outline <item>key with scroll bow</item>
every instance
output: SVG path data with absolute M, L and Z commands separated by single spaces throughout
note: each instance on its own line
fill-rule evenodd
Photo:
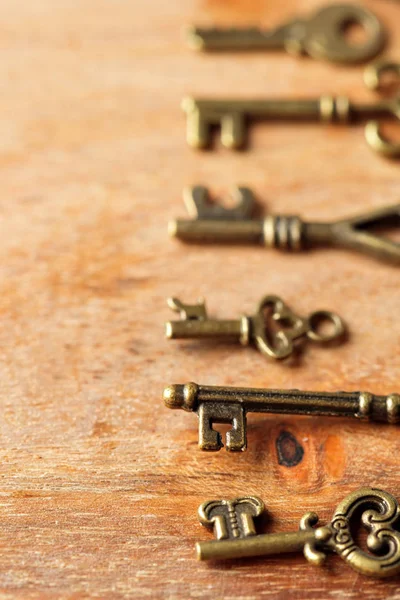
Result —
M 336 553 L 352 568 L 363 575 L 381 578 L 397 575 L 400 571 L 400 534 L 398 530 L 400 513 L 398 502 L 392 495 L 385 491 L 368 487 L 364 487 L 346 496 L 335 510 L 331 522 L 323 526 L 318 526 L 318 515 L 314 512 L 308 512 L 301 518 L 298 531 L 270 534 L 257 534 L 254 521 L 264 513 L 264 503 L 256 496 L 247 496 L 230 500 L 214 500 L 203 503 L 199 508 L 198 515 L 201 525 L 214 530 L 216 540 L 197 542 L 195 547 L 198 560 L 214 561 L 291 553 L 302 551 L 306 559 L 311 563 L 318 566 L 324 563 L 327 551 Z M 355 526 L 360 523 L 369 531 L 366 541 L 367 551 L 361 548 L 354 536 Z
M 221 204 L 209 203 L 208 189 L 200 185 L 184 190 L 184 200 L 192 219 L 179 219 L 169 222 L 168 229 L 170 235 L 186 242 L 205 243 L 225 243 L 256 244 L 281 250 L 297 252 L 315 246 L 332 246 L 343 247 L 370 255 L 378 259 L 400 265 L 400 244 L 373 231 L 382 228 L 392 229 L 400 226 L 400 204 L 372 210 L 363 214 L 333 222 L 306 222 L 296 215 L 267 215 L 264 219 L 252 218 L 256 204 L 254 196 L 249 188 L 239 187 L 235 189 L 236 206 L 230 209 L 224 208 Z
M 237 319 L 228 320 L 212 319 L 208 317 L 204 301 L 191 305 L 185 304 L 176 298 L 168 298 L 168 304 L 171 309 L 180 314 L 181 319 L 167 322 L 165 327 L 167 339 L 189 339 L 193 338 L 210 339 L 224 339 L 238 341 L 244 346 L 253 343 L 263 355 L 271 358 L 280 360 L 288 357 L 294 352 L 296 343 L 305 338 L 312 341 L 322 343 L 342 339 L 346 328 L 343 321 L 336 313 L 324 310 L 315 311 L 307 317 L 298 316 L 280 297 L 273 295 L 266 295 L 259 303 L 256 313 L 251 316 L 244 315 Z M 320 329 L 320 324 L 324 322 L 331 326 L 329 331 L 325 332 Z
M 388 157 L 400 157 L 400 143 L 392 142 L 382 133 L 381 124 L 377 119 L 400 120 L 400 94 L 392 98 L 384 96 L 375 102 L 367 104 L 352 101 L 344 96 L 335 97 L 327 95 L 314 99 L 295 100 L 283 99 L 212 99 L 185 97 L 182 102 L 182 107 L 187 117 L 187 141 L 190 146 L 201 149 L 209 146 L 211 139 L 211 127 L 220 126 L 222 145 L 230 149 L 240 149 L 246 144 L 248 124 L 252 121 L 269 120 L 311 122 L 346 124 L 354 122 L 367 121 L 365 128 L 365 137 L 369 146 L 377 152 Z M 382 62 L 367 66 L 363 80 L 370 89 L 383 90 L 383 79 L 389 74 L 400 75 L 400 63 Z

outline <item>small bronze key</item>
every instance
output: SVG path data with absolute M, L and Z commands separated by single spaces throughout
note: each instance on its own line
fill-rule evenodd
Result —
M 400 143 L 390 142 L 383 134 L 377 118 L 400 119 L 400 95 L 393 98 L 385 98 L 370 104 L 363 104 L 352 102 L 346 97 L 323 96 L 319 98 L 307 100 L 259 99 L 240 100 L 226 99 L 200 99 L 189 97 L 183 98 L 182 107 L 187 116 L 187 143 L 194 148 L 203 148 L 209 146 L 211 139 L 211 127 L 221 126 L 221 144 L 230 149 L 238 149 L 245 145 L 247 138 L 247 129 L 250 120 L 272 120 L 309 121 L 346 124 L 367 119 L 365 134 L 368 145 L 379 153 L 391 157 L 400 157 Z M 367 66 L 363 80 L 370 89 L 379 89 L 384 76 L 389 73 L 400 74 L 400 64 L 384 62 Z
M 269 295 L 260 300 L 256 314 L 250 317 L 245 315 L 235 320 L 217 320 L 208 318 L 204 300 L 194 305 L 186 305 L 176 298 L 169 298 L 168 304 L 172 310 L 180 313 L 181 321 L 171 321 L 166 323 L 166 335 L 167 339 L 208 338 L 226 338 L 237 341 L 244 345 L 254 343 L 262 354 L 275 359 L 284 359 L 293 353 L 295 341 L 305 337 L 315 342 L 326 342 L 338 339 L 344 334 L 345 326 L 340 316 L 332 312 L 323 310 L 317 311 L 306 317 L 302 317 L 293 312 L 280 297 Z M 322 321 L 331 323 L 332 327 L 329 332 L 323 333 L 318 330 L 318 326 Z
M 307 19 L 293 19 L 271 31 L 267 31 L 256 28 L 240 29 L 227 29 L 191 27 L 187 33 L 187 40 L 189 45 L 196 50 L 216 50 L 220 51 L 231 50 L 284 50 L 294 55 L 304 54 L 314 58 L 343 63 L 357 63 L 372 59 L 380 52 L 385 42 L 385 33 L 382 25 L 375 15 L 365 8 L 359 5 L 348 4 L 340 5 L 334 5 L 324 6 Z M 363 27 L 367 35 L 366 42 L 359 44 L 350 43 L 346 36 L 346 30 L 349 24 L 355 24 Z
M 333 515 L 331 522 L 324 526 L 317 526 L 319 518 L 315 512 L 308 512 L 301 518 L 298 531 L 273 534 L 256 534 L 254 520 L 264 512 L 264 503 L 257 497 L 247 496 L 230 500 L 218 500 L 206 502 L 199 507 L 198 514 L 201 525 L 214 530 L 216 540 L 196 543 L 196 555 L 199 560 L 220 560 L 271 555 L 303 551 L 305 558 L 314 565 L 320 565 L 326 560 L 326 552 L 335 552 L 352 568 L 364 575 L 382 578 L 392 576 L 400 572 L 400 535 L 397 529 L 399 524 L 400 510 L 397 500 L 389 493 L 375 488 L 363 487 L 347 496 L 339 505 Z M 360 522 L 369 532 L 366 542 L 369 553 L 360 548 L 354 538 L 353 528 Z
M 363 418 L 378 421 L 385 421 L 391 424 L 395 424 L 400 421 L 400 395 L 377 396 L 366 392 L 311 392 L 296 390 L 282 390 L 247 388 L 206 386 L 189 383 L 168 386 L 164 390 L 163 397 L 165 405 L 169 408 L 183 410 L 197 413 L 199 420 L 199 446 L 201 450 L 218 451 L 223 447 L 221 434 L 212 428 L 214 423 L 227 423 L 233 426 L 226 436 L 226 449 L 230 451 L 244 451 L 247 447 L 246 424 L 246 416 L 248 412 L 330 416 Z
M 330 223 L 306 222 L 296 215 L 270 215 L 262 219 L 252 218 L 256 202 L 251 190 L 242 186 L 235 190 L 237 205 L 231 209 L 227 209 L 220 205 L 209 203 L 208 189 L 200 185 L 184 190 L 184 200 L 192 219 L 180 219 L 170 222 L 168 226 L 169 234 L 186 242 L 209 243 L 235 243 L 258 244 L 286 251 L 299 251 L 312 246 L 334 246 L 343 247 L 359 251 L 389 262 L 400 264 L 400 244 L 374 232 L 378 227 L 400 227 L 400 204 L 370 211 L 364 214 Z

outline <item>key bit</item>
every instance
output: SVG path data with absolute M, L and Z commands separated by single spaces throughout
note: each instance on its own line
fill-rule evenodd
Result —
M 262 219 L 252 218 L 255 206 L 255 199 L 250 189 L 239 186 L 235 192 L 238 202 L 236 208 L 228 209 L 208 202 L 208 193 L 206 188 L 201 186 L 185 189 L 184 196 L 185 203 L 194 219 L 188 220 L 178 219 L 169 223 L 168 228 L 170 235 L 186 242 L 207 243 L 225 243 L 258 244 L 277 249 L 296 252 L 315 246 L 332 246 L 343 247 L 370 255 L 378 259 L 400 265 L 400 244 L 374 232 L 379 229 L 400 227 L 400 204 L 373 210 L 364 214 L 329 223 L 309 222 L 303 221 L 298 215 L 270 215 Z
M 316 59 L 320 59 L 342 63 L 355 63 L 367 61 L 375 57 L 382 49 L 386 40 L 384 28 L 376 16 L 364 7 L 356 4 L 338 4 L 326 6 L 318 10 L 308 19 L 292 19 L 286 23 L 268 32 L 255 27 L 245 29 L 231 28 L 227 29 L 192 27 L 187 30 L 187 40 L 190 47 L 196 50 L 216 51 L 237 50 L 283 50 L 296 55 L 308 55 Z M 346 36 L 346 31 L 350 23 L 363 27 L 367 38 L 364 43 L 356 44 L 349 42 Z
M 335 97 L 327 95 L 314 99 L 297 100 L 279 99 L 255 99 L 241 100 L 229 99 L 183 98 L 182 107 L 187 116 L 187 141 L 190 146 L 200 149 L 209 146 L 211 139 L 211 127 L 220 126 L 222 146 L 231 149 L 239 149 L 247 143 L 247 131 L 249 123 L 256 120 L 284 120 L 347 124 L 367 120 L 365 128 L 365 137 L 369 146 L 377 152 L 385 156 L 394 158 L 400 156 L 400 143 L 391 142 L 383 133 L 378 119 L 400 119 L 400 96 L 386 97 L 375 102 L 367 104 L 353 102 L 345 96 Z M 369 89 L 382 90 L 384 76 L 389 73 L 400 76 L 400 64 L 386 61 L 367 66 L 364 75 L 364 80 Z
M 198 515 L 201 525 L 214 530 L 216 540 L 195 543 L 196 555 L 199 560 L 221 560 L 271 555 L 303 551 L 305 558 L 314 565 L 322 565 L 329 551 L 336 553 L 353 569 L 364 575 L 382 578 L 395 575 L 400 572 L 400 535 L 398 530 L 400 511 L 398 503 L 392 495 L 385 491 L 368 487 L 363 487 L 347 496 L 339 505 L 333 515 L 331 522 L 324 526 L 318 526 L 319 516 L 313 512 L 308 512 L 301 518 L 298 531 L 273 534 L 257 534 L 254 520 L 260 517 L 264 510 L 264 503 L 256 496 L 247 496 L 230 500 L 216 500 L 205 502 L 199 507 Z M 369 553 L 359 547 L 353 532 L 355 526 L 361 522 L 368 532 L 366 543 Z
M 199 446 L 201 450 L 218 451 L 223 447 L 221 434 L 212 428 L 215 423 L 231 423 L 231 430 L 226 433 L 226 450 L 231 451 L 244 451 L 247 447 L 246 424 L 248 412 L 307 415 L 312 416 L 352 417 L 395 424 L 400 421 L 400 394 L 380 396 L 365 392 L 312 392 L 296 390 L 283 390 L 206 386 L 191 383 L 167 386 L 164 390 L 163 397 L 165 405 L 172 409 L 180 409 L 197 413 L 199 420 Z
M 176 312 L 180 313 L 181 321 L 168 321 L 165 326 L 167 339 L 177 339 L 200 338 L 210 339 L 219 338 L 237 341 L 246 346 L 252 342 L 263 355 L 276 359 L 284 359 L 293 353 L 296 341 L 305 338 L 318 342 L 327 342 L 340 339 L 345 331 L 345 326 L 340 316 L 330 311 L 322 310 L 314 312 L 307 317 L 302 317 L 293 312 L 287 304 L 280 298 L 274 295 L 267 295 L 260 301 L 256 314 L 250 317 L 245 315 L 236 320 L 223 320 L 209 319 L 207 313 L 204 300 L 194 305 L 185 304 L 176 298 L 169 298 L 168 303 L 169 307 Z M 331 326 L 330 331 L 323 333 L 319 328 L 320 322 L 329 322 Z

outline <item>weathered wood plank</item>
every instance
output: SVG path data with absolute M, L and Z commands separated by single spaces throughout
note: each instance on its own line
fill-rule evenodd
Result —
M 382 394 L 400 390 L 399 270 L 336 249 L 289 257 L 257 248 L 190 248 L 167 239 L 167 219 L 185 214 L 180 195 L 184 185 L 200 182 L 223 194 L 237 182 L 253 186 L 265 208 L 320 219 L 331 219 L 399 201 L 399 165 L 374 156 L 364 142 L 361 128 L 339 129 L 310 125 L 258 125 L 251 133 L 251 152 L 235 154 L 222 150 L 199 155 L 186 147 L 180 100 L 185 93 L 298 96 L 335 92 L 368 99 L 359 68 L 339 67 L 277 54 L 198 56 L 184 48 L 180 31 L 188 22 L 278 22 L 293 12 L 309 12 L 318 2 L 217 1 L 129 2 L 48 0 L 0 2 L 0 69 L 1 193 L 0 386 L 1 397 L 0 452 L 1 462 L 0 595 L 1 599 L 165 598 L 169 599 L 206 598 L 371 599 L 400 597 L 399 581 L 373 582 L 357 575 L 333 557 L 321 571 L 307 564 L 301 556 L 210 566 L 194 562 L 194 541 L 208 538 L 196 521 L 197 506 L 207 498 L 253 492 L 264 499 L 272 517 L 270 531 L 296 529 L 300 516 L 312 507 L 325 521 L 346 493 L 363 484 L 384 487 L 400 498 L 398 471 L 399 436 L 396 428 L 342 420 L 250 415 L 248 451 L 241 456 L 203 454 L 197 448 L 196 417 L 166 410 L 160 399 L 164 384 L 191 380 L 203 383 L 337 390 L 363 389 Z M 309 345 L 299 360 L 285 365 L 268 362 L 254 350 L 221 344 L 164 341 L 162 323 L 171 316 L 164 300 L 172 294 L 190 302 L 203 295 L 214 315 L 230 317 L 251 310 L 265 293 L 281 294 L 300 314 L 322 307 L 338 311 L 346 320 L 352 333 L 347 344 L 333 349 Z M 303 460 L 294 468 L 280 464 L 277 442 L 283 431 L 292 434 L 304 450 Z M 400 9 L 395 3 L 367 2 L 385 21 L 392 34 L 391 56 L 400 50 L 396 30 Z

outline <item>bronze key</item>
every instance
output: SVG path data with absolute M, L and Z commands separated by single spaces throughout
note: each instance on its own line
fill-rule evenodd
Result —
M 196 50 L 216 51 L 235 50 L 278 50 L 282 49 L 292 54 L 305 54 L 314 58 L 343 63 L 354 63 L 370 60 L 378 54 L 384 45 L 386 36 L 383 27 L 377 17 L 363 6 L 349 4 L 339 5 L 335 4 L 326 6 L 320 9 L 307 19 L 293 19 L 271 31 L 266 31 L 255 27 L 244 29 L 231 28 L 227 29 L 192 27 L 187 31 L 187 40 L 189 45 Z M 359 44 L 349 43 L 345 33 L 349 24 L 355 24 L 363 27 L 367 35 L 366 42 Z
M 288 251 L 300 251 L 311 246 L 338 246 L 356 250 L 389 262 L 400 264 L 400 244 L 373 232 L 378 227 L 395 227 L 400 225 L 400 204 L 370 211 L 365 214 L 330 223 L 306 222 L 296 215 L 270 215 L 263 219 L 252 218 L 255 205 L 255 199 L 250 189 L 242 187 L 236 189 L 237 206 L 229 210 L 218 204 L 211 204 L 208 200 L 208 189 L 200 185 L 184 190 L 184 200 L 189 212 L 195 218 L 189 219 L 180 219 L 170 222 L 168 228 L 170 235 L 187 242 L 208 243 L 240 243 L 257 244 Z
M 248 496 L 231 500 L 216 500 L 205 502 L 199 507 L 198 514 L 201 524 L 214 531 L 216 540 L 196 543 L 196 555 L 199 560 L 220 560 L 271 555 L 303 551 L 305 558 L 314 565 L 320 565 L 326 560 L 326 552 L 335 552 L 352 568 L 364 575 L 382 578 L 392 576 L 400 572 L 400 535 L 397 528 L 399 524 L 400 510 L 396 500 L 390 493 L 374 488 L 364 487 L 348 495 L 339 505 L 333 515 L 331 522 L 324 526 L 317 526 L 319 518 L 315 512 L 308 512 L 301 518 L 298 531 L 273 534 L 256 534 L 254 520 L 264 512 L 264 503 L 258 497 Z M 359 547 L 353 533 L 354 526 L 361 522 L 369 533 L 366 543 L 369 553 Z
M 352 102 L 346 97 L 323 96 L 313 100 L 288 100 L 276 99 L 264 100 L 200 99 L 189 97 L 183 98 L 182 107 L 187 116 L 187 143 L 194 148 L 208 147 L 211 140 L 211 127 L 221 126 L 221 144 L 230 149 L 238 149 L 245 145 L 247 137 L 247 128 L 250 120 L 271 120 L 320 121 L 326 123 L 348 123 L 367 119 L 365 134 L 368 145 L 379 153 L 391 157 L 400 157 L 400 143 L 390 142 L 383 134 L 377 118 L 400 118 L 400 96 L 385 98 L 370 104 L 363 104 Z M 384 75 L 388 73 L 400 74 L 400 64 L 384 62 L 367 66 L 364 77 L 366 85 L 372 89 L 379 89 Z
M 276 359 L 284 359 L 293 353 L 295 342 L 301 338 L 306 338 L 318 342 L 326 342 L 338 339 L 344 335 L 345 327 L 340 316 L 332 312 L 323 310 L 317 311 L 306 317 L 302 317 L 293 312 L 280 297 L 269 295 L 260 300 L 256 314 L 250 317 L 245 315 L 235 320 L 217 320 L 208 318 L 205 305 L 203 301 L 195 305 L 186 305 L 176 298 L 169 298 L 168 304 L 172 310 L 180 313 L 181 321 L 171 321 L 166 323 L 166 337 L 170 339 L 207 338 L 225 338 L 238 341 L 243 345 L 255 344 L 259 351 L 266 356 Z M 332 326 L 330 331 L 325 333 L 319 331 L 318 326 L 322 322 L 330 322 Z
M 233 426 L 226 436 L 226 449 L 230 451 L 244 451 L 247 447 L 246 424 L 246 416 L 248 412 L 330 416 L 363 418 L 378 421 L 385 421 L 393 425 L 400 421 L 400 395 L 377 396 L 366 392 L 311 392 L 296 390 L 283 390 L 206 386 L 189 383 L 168 386 L 164 390 L 163 397 L 165 405 L 169 408 L 183 410 L 197 413 L 199 420 L 199 446 L 201 450 L 218 451 L 223 447 L 221 434 L 212 427 L 214 423 L 227 423 Z

